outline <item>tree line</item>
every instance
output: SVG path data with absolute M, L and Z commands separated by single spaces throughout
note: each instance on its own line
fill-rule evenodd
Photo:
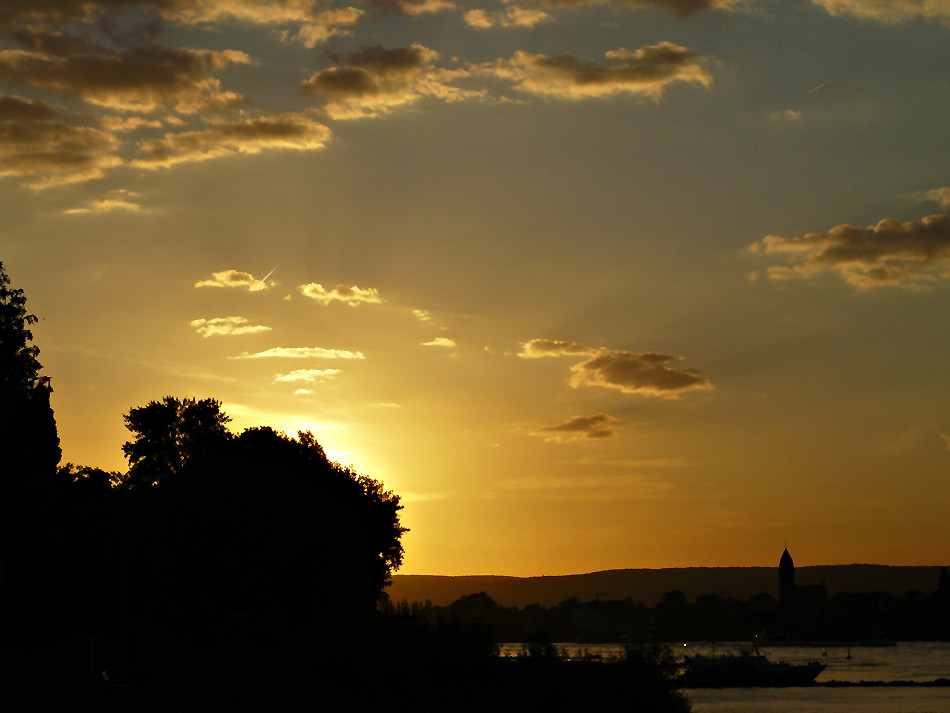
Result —
M 765 593 L 744 600 L 713 594 L 701 594 L 691 602 L 681 590 L 668 591 L 653 607 L 631 599 L 582 601 L 573 596 L 554 606 L 531 605 L 520 607 L 502 606 L 484 592 L 468 594 L 445 606 L 435 606 L 430 602 L 400 603 L 422 620 L 433 621 L 455 618 L 470 625 L 479 622 L 495 640 L 512 643 L 565 642 L 587 643 L 721 641 L 780 641 L 857 643 L 884 639 L 950 641 L 950 587 L 945 576 L 941 588 L 929 593 L 910 591 L 899 597 L 880 592 L 838 593 L 826 601 L 782 603 Z

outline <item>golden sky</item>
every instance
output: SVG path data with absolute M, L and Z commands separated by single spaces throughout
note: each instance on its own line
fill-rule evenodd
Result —
M 945 564 L 950 496 L 950 0 L 536 0 L 500 2 L 437 0 L 5 0 L 0 7 L 0 260 L 41 321 L 33 331 L 49 376 L 65 461 L 124 471 L 122 414 L 164 395 L 221 399 L 236 431 L 256 425 L 312 430 L 332 458 L 377 478 L 404 497 L 405 573 L 539 575 L 631 567 L 772 565 L 787 543 L 799 563 Z

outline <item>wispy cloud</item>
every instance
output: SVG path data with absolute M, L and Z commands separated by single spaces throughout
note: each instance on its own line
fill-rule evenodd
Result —
M 936 203 L 942 209 L 946 211 L 950 211 L 950 187 L 942 187 L 917 193 L 916 197 L 920 200 Z
M 195 288 L 210 287 L 245 288 L 253 292 L 267 289 L 273 285 L 273 282 L 269 283 L 264 280 L 255 278 L 249 273 L 232 269 L 213 273 L 212 279 L 199 281 L 194 284 Z
M 669 42 L 662 42 L 631 51 L 623 48 L 606 52 L 604 62 L 598 63 L 583 61 L 567 54 L 552 56 L 519 51 L 509 58 L 479 65 L 477 71 L 512 83 L 518 91 L 543 97 L 567 100 L 602 98 L 624 94 L 643 96 L 658 100 L 668 85 L 677 82 L 696 83 L 706 87 L 712 83 L 712 78 L 704 68 L 704 61 L 688 48 Z
M 321 109 L 330 118 L 340 120 L 379 116 L 390 113 L 397 108 L 413 104 L 429 97 L 443 101 L 454 101 L 482 95 L 478 92 L 467 91 L 455 86 L 454 82 L 469 75 L 468 70 L 439 68 L 435 63 L 439 56 L 437 52 L 417 43 L 407 47 L 386 48 L 378 46 L 364 48 L 344 56 L 335 56 L 333 66 L 315 73 L 302 83 L 302 88 L 323 102 Z
M 421 344 L 423 346 L 428 346 L 448 348 L 455 347 L 457 343 L 451 339 L 443 337 L 437 337 L 432 340 Z
M 511 5 L 503 10 L 495 11 L 488 11 L 480 9 L 474 9 L 464 13 L 464 19 L 469 26 L 478 29 L 525 27 L 530 28 L 542 23 L 554 21 L 554 17 L 549 13 L 540 9 L 515 5 Z
M 602 413 L 589 416 L 577 416 L 558 424 L 540 428 L 538 432 L 546 437 L 554 436 L 554 440 L 595 439 L 607 438 L 616 435 L 612 425 L 617 419 L 607 414 Z
M 334 376 L 342 372 L 338 369 L 299 369 L 286 374 L 279 374 L 275 377 L 274 382 L 314 382 Z
M 206 338 L 215 335 L 237 335 L 261 333 L 272 330 L 269 326 L 259 325 L 247 325 L 248 319 L 238 316 L 231 316 L 227 317 L 207 319 L 202 318 L 193 320 L 188 324 L 195 329 L 197 333 Z
M 598 352 L 597 348 L 590 347 L 581 343 L 541 338 L 537 338 L 524 343 L 518 356 L 525 358 L 538 358 L 548 356 L 557 356 L 587 354 L 594 354 Z
M 316 347 L 276 347 L 261 352 L 253 353 L 246 352 L 231 358 L 238 359 L 281 358 L 310 358 L 333 359 L 365 359 L 364 355 L 358 351 L 331 349 Z
M 339 284 L 328 290 L 318 283 L 310 283 L 298 286 L 298 290 L 301 294 L 322 304 L 327 305 L 335 301 L 344 303 L 354 307 L 364 303 L 378 304 L 383 301 L 376 288 L 368 288 L 364 289 L 357 286 L 350 286 Z
M 712 388 L 711 381 L 692 368 L 683 369 L 672 366 L 683 359 L 670 355 L 650 352 L 642 353 L 593 347 L 574 342 L 544 339 L 535 339 L 524 343 L 519 356 L 523 358 L 532 358 L 587 355 L 589 358 L 571 367 L 572 374 L 570 382 L 573 387 L 586 386 L 597 386 L 619 390 L 624 393 L 676 398 L 687 392 Z
M 863 19 L 880 21 L 890 23 L 898 23 L 917 18 L 950 20 L 950 2 L 946 0 L 811 0 L 811 2 L 822 7 L 834 15 L 849 15 Z
M 95 105 L 126 111 L 149 112 L 162 108 L 184 113 L 223 109 L 244 102 L 244 96 L 222 90 L 219 81 L 211 73 L 230 66 L 251 63 L 250 57 L 243 52 L 232 50 L 209 51 L 186 48 L 166 48 L 152 44 L 121 52 L 61 33 L 32 29 L 20 29 L 14 34 L 30 50 L 0 50 L 0 81 L 65 94 Z
M 619 474 L 598 474 L 563 476 L 529 476 L 511 479 L 504 484 L 505 490 L 516 491 L 530 491 L 534 497 L 557 500 L 588 501 L 657 499 L 663 497 L 669 497 L 675 486 L 671 483 L 647 476 Z
M 84 207 L 74 208 L 63 211 L 67 214 L 84 214 L 108 212 L 114 211 L 137 212 L 142 211 L 142 206 L 134 201 L 140 194 L 124 189 L 117 189 L 101 195 L 94 199 L 91 203 Z
M 165 168 L 179 164 L 198 162 L 240 154 L 256 154 L 265 151 L 316 151 L 324 149 L 332 134 L 328 127 L 303 114 L 287 113 L 276 115 L 224 120 L 210 120 L 204 129 L 190 131 L 166 133 L 163 138 L 143 141 L 138 144 L 140 157 L 133 161 L 132 165 L 142 168 Z
M 659 9 L 668 11 L 682 18 L 687 18 L 697 13 L 707 11 L 737 9 L 754 4 L 755 0 L 533 0 L 526 0 L 522 5 L 530 5 L 534 4 L 549 8 L 573 8 L 598 5 L 610 5 L 628 10 L 638 10 Z
M 811 277 L 824 272 L 836 272 L 851 286 L 862 289 L 884 286 L 919 287 L 950 278 L 950 214 L 935 214 L 918 221 L 882 220 L 878 224 L 864 228 L 841 224 L 824 233 L 809 233 L 803 236 L 790 238 L 768 236 L 750 246 L 750 250 L 760 254 L 785 257 L 791 264 L 768 267 L 766 274 L 769 279 L 776 281 Z
M 800 110 L 790 109 L 773 112 L 770 116 L 771 121 L 794 123 L 802 120 L 803 114 Z
M 60 116 L 52 106 L 42 101 L 0 94 L 0 177 L 9 176 L 29 177 L 32 181 L 27 185 L 36 190 L 101 178 L 110 170 L 123 162 L 117 154 L 119 142 L 112 134 L 90 126 L 79 126 Z

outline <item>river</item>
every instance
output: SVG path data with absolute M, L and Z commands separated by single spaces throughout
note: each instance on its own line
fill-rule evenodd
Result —
M 759 648 L 772 661 L 802 662 L 817 659 L 827 664 L 827 668 L 819 675 L 814 686 L 787 688 L 692 689 L 685 692 L 695 713 L 950 713 L 950 687 L 906 686 L 835 686 L 834 683 L 887 682 L 901 681 L 921 683 L 950 678 L 950 642 L 900 642 L 895 646 L 867 647 L 822 646 L 818 647 L 784 646 Z M 607 658 L 622 653 L 621 645 L 596 645 L 558 644 L 570 656 L 582 656 L 585 652 Z M 691 644 L 675 646 L 675 650 L 709 655 L 717 650 L 723 652 L 741 649 L 742 644 Z M 502 647 L 502 654 L 516 655 L 521 649 L 521 644 L 507 644 Z

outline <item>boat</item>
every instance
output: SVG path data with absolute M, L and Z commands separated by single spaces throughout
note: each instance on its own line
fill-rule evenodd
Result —
M 826 664 L 815 659 L 806 663 L 791 663 L 783 661 L 771 661 L 753 647 L 740 652 L 707 656 L 696 654 L 685 657 L 683 666 L 684 670 L 676 681 L 683 687 L 701 688 L 802 686 L 813 683 L 816 677 L 826 668 Z

